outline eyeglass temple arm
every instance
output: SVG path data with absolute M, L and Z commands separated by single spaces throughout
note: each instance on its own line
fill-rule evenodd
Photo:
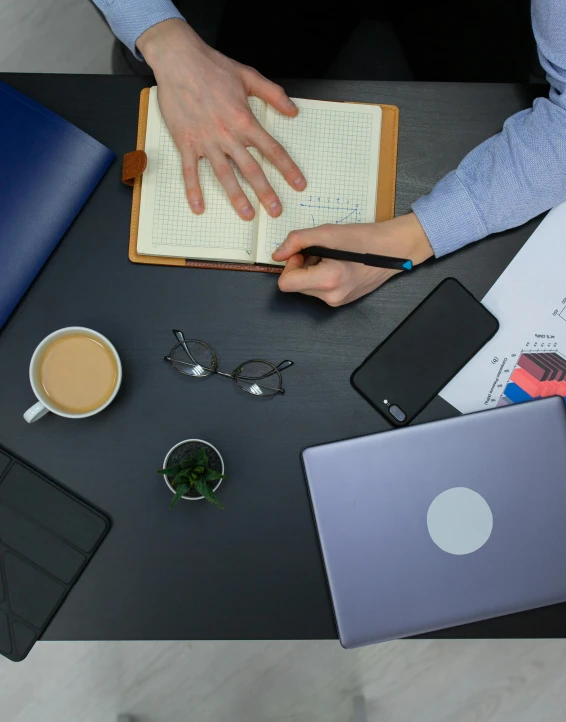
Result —
M 281 362 L 275 367 L 273 371 L 268 371 L 262 375 L 258 376 L 250 377 L 237 374 L 238 371 L 246 365 L 244 364 L 240 365 L 232 374 L 232 378 L 238 375 L 242 380 L 256 381 L 267 378 L 275 373 L 275 369 L 280 372 L 294 365 L 294 361 L 286 360 Z
M 178 342 L 181 344 L 184 350 L 189 357 L 194 363 L 195 365 L 199 365 L 192 355 L 186 343 L 186 340 L 182 331 L 173 329 L 173 333 Z
M 201 365 L 193 357 L 186 343 L 186 340 L 182 331 L 177 329 L 173 329 L 173 333 L 178 342 L 180 343 L 188 356 L 195 365 Z M 284 360 L 277 365 L 276 369 L 280 372 L 295 364 L 290 360 Z M 271 371 L 255 379 L 257 380 L 265 378 L 273 374 L 273 372 Z M 173 360 L 169 357 L 165 357 L 166 360 L 171 361 Z M 207 370 L 216 371 L 213 369 L 205 369 Z M 228 374 L 220 374 L 223 375 L 230 375 Z
M 174 359 L 169 355 L 167 355 L 162 358 L 172 364 L 174 363 L 192 367 L 199 367 L 207 371 L 220 375 L 231 376 L 231 374 L 225 374 L 215 369 L 210 368 L 203 365 L 193 360 L 193 362 L 188 362 L 182 361 L 178 359 Z
M 273 375 L 276 371 L 267 371 L 260 376 L 254 376 L 253 379 L 249 376 L 241 376 L 239 377 L 248 381 L 258 381 L 261 379 L 265 379 Z M 295 365 L 295 361 L 280 361 L 282 362 L 275 367 L 280 373 L 291 366 Z M 271 388 L 270 386 L 265 388 Z
M 293 365 L 294 365 L 294 362 L 290 360 L 285 360 L 281 362 L 275 367 L 280 371 L 280 372 L 288 368 Z
M 294 362 L 290 360 L 284 360 L 278 364 L 275 368 L 280 372 L 281 372 L 293 365 L 294 365 Z M 273 375 L 274 371 L 269 371 L 264 374 L 260 376 L 254 378 L 258 380 L 266 378 Z M 244 378 L 249 378 L 247 377 L 241 377 Z
M 286 393 L 284 389 L 280 387 L 274 388 L 276 387 L 263 386 L 257 383 L 258 380 L 271 374 L 266 374 L 261 377 L 249 377 L 239 376 L 240 379 L 254 383 L 261 388 L 265 388 L 282 394 Z M 221 372 L 215 369 L 210 369 L 199 364 L 197 365 L 208 371 L 224 377 L 235 379 L 234 375 L 229 373 Z M 175 363 L 193 367 L 194 364 L 175 359 Z M 172 363 L 173 359 L 168 355 L 163 358 Z
M 256 383 L 252 384 L 260 388 L 267 389 L 271 391 L 273 391 L 277 393 L 284 394 L 286 393 L 284 388 L 280 387 L 272 387 L 263 385 L 258 383 Z

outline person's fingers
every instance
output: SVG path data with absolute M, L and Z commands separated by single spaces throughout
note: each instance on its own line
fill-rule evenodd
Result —
M 279 287 L 282 292 L 299 292 L 304 294 L 316 296 L 323 299 L 337 289 L 340 283 L 340 266 L 338 262 L 322 262 L 312 265 L 305 264 L 304 258 L 300 253 L 289 259 L 284 270 L 279 279 Z
M 306 263 L 307 259 L 301 254 L 297 254 L 288 259 L 288 260 L 279 279 L 289 274 L 293 271 L 297 269 L 302 269 L 306 267 Z
M 275 192 L 269 183 L 261 167 L 248 150 L 248 149 L 242 146 L 236 146 L 231 152 L 231 156 L 241 172 L 253 189 L 260 201 L 271 216 L 276 217 L 280 215 L 282 211 L 282 206 Z
M 191 149 L 186 149 L 181 153 L 182 159 L 182 169 L 184 181 L 186 189 L 186 195 L 192 211 L 196 214 L 202 214 L 204 210 L 204 204 L 202 192 L 199 180 L 198 169 L 198 158 L 195 152 Z
M 282 87 L 264 77 L 256 70 L 250 67 L 246 67 L 244 71 L 244 80 L 248 94 L 259 98 L 267 102 L 284 115 L 290 116 L 294 116 L 298 114 L 298 108 L 288 96 Z
M 289 185 L 297 190 L 301 191 L 305 189 L 307 185 L 307 181 L 298 167 L 291 158 L 283 146 L 269 134 L 257 123 L 257 132 L 249 140 L 280 172 L 286 180 Z
M 305 259 L 304 263 L 304 267 L 306 268 L 313 265 L 320 263 L 321 259 L 320 257 L 314 256 L 307 256 Z M 299 254 L 298 253 L 299 256 L 304 257 Z
M 299 253 L 305 248 L 315 245 L 326 245 L 323 243 L 324 229 L 324 225 L 319 227 L 290 232 L 282 244 L 272 254 L 273 260 L 281 262 L 287 260 L 292 256 Z
M 299 291 L 305 295 L 317 296 L 317 291 L 306 287 L 307 281 L 307 271 L 310 259 L 306 258 L 300 254 L 296 254 L 288 260 L 278 281 L 278 285 L 281 291 L 286 292 L 294 292 Z M 297 273 L 299 273 L 299 280 L 297 280 Z
M 233 206 L 242 219 L 247 220 L 251 220 L 255 214 L 254 208 L 243 191 L 237 179 L 228 157 L 219 151 L 208 153 L 207 156 L 214 172 L 219 181 L 224 188 Z

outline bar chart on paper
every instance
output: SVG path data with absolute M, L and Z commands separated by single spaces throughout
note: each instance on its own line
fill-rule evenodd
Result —
M 566 358 L 556 352 L 540 352 L 536 353 L 521 353 L 515 367 L 511 373 L 509 379 L 497 404 L 498 407 L 558 395 L 566 398 Z
M 566 245 L 563 240 L 566 226 L 566 201 L 555 208 L 548 214 L 483 299 L 483 303 L 499 320 L 499 331 L 471 360 L 441 392 L 440 396 L 462 413 L 467 413 L 554 396 L 561 396 L 566 402 L 566 283 L 564 277 L 566 262 Z

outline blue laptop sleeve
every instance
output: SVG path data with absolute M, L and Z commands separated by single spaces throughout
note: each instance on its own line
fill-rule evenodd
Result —
M 116 156 L 111 151 L 65 120 L 0 81 L 0 329 L 28 288 Z

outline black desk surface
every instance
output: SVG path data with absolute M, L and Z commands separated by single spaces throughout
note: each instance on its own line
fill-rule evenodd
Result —
M 336 310 L 308 297 L 282 295 L 270 275 L 130 265 L 127 256 L 131 190 L 120 183 L 120 163 L 116 161 L 7 325 L 0 334 L 0 442 L 110 514 L 114 529 L 47 631 L 46 640 L 145 639 L 334 638 L 336 632 L 298 452 L 307 445 L 382 430 L 387 424 L 349 386 L 352 370 L 442 278 L 454 275 L 481 299 L 534 229 L 536 221 L 398 278 L 359 302 Z M 354 100 L 397 104 L 401 108 L 397 213 L 408 212 L 411 201 L 426 192 L 472 148 L 499 129 L 507 116 L 531 104 L 529 89 L 506 85 L 291 81 L 286 86 L 291 95 L 332 100 Z M 28 362 L 37 343 L 52 330 L 69 325 L 89 326 L 107 335 L 119 349 L 124 367 L 124 385 L 115 403 L 105 412 L 88 420 L 70 421 L 51 415 L 28 427 L 21 414 L 35 401 L 28 382 Z M 1 78 L 82 128 L 120 155 L 135 147 L 138 96 L 144 81 L 130 77 L 6 75 Z M 297 365 L 285 373 L 286 396 L 269 401 L 250 397 L 223 379 L 191 380 L 174 373 L 161 358 L 173 345 L 172 327 L 211 344 L 228 370 L 247 358 L 292 359 Z M 184 503 L 169 511 L 170 493 L 156 472 L 170 446 L 191 436 L 211 440 L 223 453 L 229 477 L 221 489 L 224 512 L 202 503 Z M 566 636 L 566 618 L 563 605 L 450 630 L 431 637 Z M 420 417 L 425 421 L 456 412 L 439 398 Z

